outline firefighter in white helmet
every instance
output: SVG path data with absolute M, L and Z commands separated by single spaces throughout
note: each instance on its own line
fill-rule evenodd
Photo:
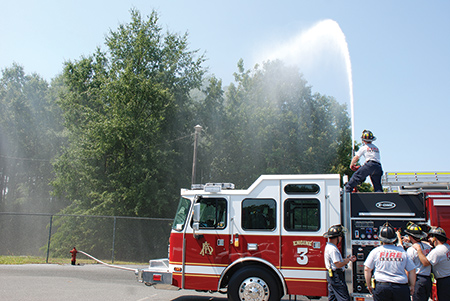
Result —
M 433 269 L 433 273 L 436 279 L 438 300 L 450 300 L 450 247 L 447 243 L 448 239 L 444 230 L 439 227 L 433 227 L 428 233 L 431 242 L 434 247 L 426 257 L 418 245 L 412 245 L 417 251 L 420 260 L 423 265 L 426 266 L 432 265 Z
M 324 260 L 327 271 L 328 293 L 328 300 L 333 301 L 349 301 L 351 300 L 345 278 L 344 273 L 345 267 L 350 261 L 355 262 L 357 258 L 353 255 L 343 259 L 341 254 L 337 246 L 342 240 L 344 235 L 344 228 L 340 225 L 333 225 L 323 236 L 329 239 L 325 248 Z
M 351 178 L 345 186 L 345 190 L 350 193 L 354 188 L 364 182 L 369 175 L 375 192 L 382 192 L 381 178 L 383 173 L 380 157 L 380 152 L 378 147 L 372 143 L 376 138 L 370 130 L 364 130 L 361 137 L 362 141 L 364 145 L 357 151 L 350 164 L 350 168 L 355 171 Z M 365 158 L 365 164 L 358 168 L 357 164 L 359 160 L 363 155 Z
M 416 274 L 415 270 L 416 266 L 401 246 L 394 245 L 398 239 L 393 227 L 386 222 L 379 230 L 379 238 L 381 245 L 373 249 L 369 254 L 364 263 L 365 268 L 364 273 L 366 284 L 369 291 L 373 296 L 374 301 L 410 301 L 410 297 L 413 293 L 416 279 Z M 372 273 L 375 280 L 375 289 L 372 285 Z

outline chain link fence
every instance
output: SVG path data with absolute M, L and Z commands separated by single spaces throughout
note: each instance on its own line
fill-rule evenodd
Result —
M 160 258 L 167 258 L 169 236 L 173 219 L 159 218 L 145 218 L 114 216 L 60 215 L 56 214 L 26 213 L 0 212 L 0 255 L 27 256 L 37 256 L 46 258 L 46 263 L 52 258 L 70 257 L 70 250 L 75 247 L 103 260 L 113 261 L 124 261 L 146 263 L 149 259 Z

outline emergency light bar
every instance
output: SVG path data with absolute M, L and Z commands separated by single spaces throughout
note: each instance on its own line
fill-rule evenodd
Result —
M 222 189 L 227 190 L 231 190 L 235 189 L 235 185 L 232 183 L 207 183 L 205 184 L 193 184 L 192 183 L 191 190 L 203 190 L 206 192 L 220 192 Z
M 191 186 L 191 190 L 203 190 L 204 188 L 204 184 L 192 184 Z

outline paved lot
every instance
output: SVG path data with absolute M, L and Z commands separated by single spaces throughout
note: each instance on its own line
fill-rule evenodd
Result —
M 165 290 L 157 290 L 137 282 L 133 272 L 111 268 L 98 264 L 78 266 L 46 264 L 39 265 L 0 265 L 0 300 L 40 301 L 81 300 L 119 300 L 142 301 L 146 300 L 165 301 L 169 300 L 182 301 L 226 301 L 226 295 L 218 293 L 211 294 L 207 293 L 200 293 L 188 290 L 171 291 Z M 298 301 L 307 299 L 303 297 L 296 297 Z M 290 300 L 286 296 L 283 300 Z M 133 268 L 145 268 L 144 266 Z M 320 300 L 327 300 L 326 297 Z

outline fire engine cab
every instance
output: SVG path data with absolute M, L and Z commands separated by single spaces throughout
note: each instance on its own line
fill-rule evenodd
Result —
M 262 175 L 246 190 L 236 190 L 232 183 L 210 183 L 181 190 L 181 196 L 170 235 L 169 258 L 152 260 L 148 269 L 138 270 L 138 280 L 156 287 L 227 293 L 229 300 L 280 300 L 283 295 L 303 295 L 311 298 L 327 296 L 326 270 L 324 263 L 324 250 L 326 243 L 323 233 L 332 225 L 343 224 L 348 232 L 341 248 L 343 257 L 353 253 L 358 259 L 346 269 L 346 278 L 351 295 L 356 301 L 371 300 L 365 285 L 363 269 L 364 260 L 370 251 L 379 244 L 377 233 L 379 227 L 387 221 L 397 228 L 405 229 L 408 221 L 442 227 L 450 234 L 450 173 L 387 173 L 382 177 L 386 193 L 342 193 L 340 174 L 304 175 Z

